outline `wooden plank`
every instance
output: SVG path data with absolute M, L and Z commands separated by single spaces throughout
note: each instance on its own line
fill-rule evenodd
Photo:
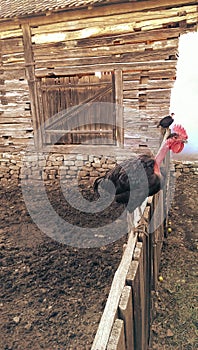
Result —
M 162 23 L 165 17 L 169 18 L 172 16 L 184 17 L 179 14 L 181 13 L 186 14 L 195 12 L 196 6 L 185 6 L 185 13 L 183 7 L 173 7 L 170 9 L 164 9 L 156 11 L 134 12 L 120 13 L 118 18 L 117 14 L 113 14 L 105 16 L 105 21 L 107 25 L 112 25 L 116 23 L 119 24 L 127 23 L 127 22 L 131 23 L 150 20 L 152 21 L 160 19 Z M 74 20 L 70 20 L 59 23 L 55 22 L 51 24 L 38 26 L 32 28 L 33 35 L 44 33 L 49 33 L 71 31 L 75 31 L 79 30 L 83 28 L 90 28 L 103 25 L 104 21 L 104 16 L 99 15 L 93 18 L 91 17 L 84 19 L 82 18 Z
M 107 4 L 100 7 L 81 9 L 75 9 L 75 11 L 68 11 L 60 11 L 48 12 L 46 16 L 40 15 L 29 17 L 28 20 L 29 24 L 33 26 L 38 25 L 54 23 L 82 18 L 98 17 L 102 15 L 106 16 L 108 15 L 133 12 L 148 10 L 162 9 L 168 7 L 173 7 L 172 0 L 164 0 L 158 1 L 152 0 L 146 1 L 137 1 L 132 3 L 123 3 L 120 8 L 120 4 Z M 14 21 L 9 19 L 4 21 L 0 23 L 1 30 L 10 30 L 18 28 L 20 24 L 27 23 L 27 18 L 15 18 Z M 175 7 L 187 5 L 192 4 L 192 0 L 174 0 L 174 5 Z
M 132 295 L 132 291 L 130 286 L 125 286 L 122 293 L 119 305 L 119 312 L 120 318 L 124 321 L 125 337 L 126 349 L 129 350 L 134 350 L 134 333 L 133 314 Z
M 1 127 L 1 132 L 4 131 L 8 132 L 11 131 L 15 131 L 17 135 L 17 131 L 21 131 L 23 130 L 25 131 L 31 129 L 32 131 L 32 126 L 30 123 L 29 126 L 23 123 L 15 123 L 7 124 L 9 123 L 3 124 L 2 122 Z
M 178 23 L 184 20 L 187 20 L 187 22 L 192 20 L 194 23 L 196 15 L 191 15 L 193 14 L 188 15 L 186 14 L 182 16 L 175 15 L 177 16 L 172 15 L 168 16 L 168 18 L 153 19 L 142 21 L 139 22 L 135 24 L 134 29 L 135 30 L 141 29 L 142 31 L 145 30 L 151 30 L 159 28 L 163 28 L 164 25 L 169 25 L 174 23 Z M 195 7 L 194 8 L 195 10 Z
M 197 9 L 196 6 L 185 6 L 185 12 L 183 7 L 179 8 L 163 9 L 162 11 L 150 12 L 137 12 L 134 14 L 130 12 L 125 14 L 106 16 L 105 19 L 105 26 L 103 26 L 104 20 L 103 16 L 92 19 L 87 18 L 86 20 L 65 21 L 64 23 L 55 25 L 59 27 L 57 29 L 54 24 L 35 28 L 32 28 L 33 34 L 32 40 L 36 44 L 65 41 L 69 40 L 73 41 L 83 39 L 89 37 L 94 37 L 115 34 L 120 34 L 132 32 L 139 30 L 149 30 L 159 28 L 163 28 L 163 26 L 184 21 L 196 22 L 196 13 Z
M 148 344 L 147 345 L 147 340 L 145 330 L 146 332 L 145 325 L 146 321 L 147 323 L 146 314 L 146 302 L 147 294 L 146 296 L 145 277 L 146 271 L 144 270 L 143 251 L 143 243 L 141 242 L 137 242 L 136 247 L 134 251 L 134 260 L 138 261 L 139 263 L 139 271 L 140 287 L 139 285 L 140 291 L 140 306 L 139 306 L 141 309 L 141 339 L 142 349 L 146 349 Z
M 157 287 L 158 275 L 158 271 L 157 256 L 157 245 L 155 242 L 153 245 L 153 288 L 155 291 Z
M 2 42 L 2 53 L 5 54 L 11 54 L 21 52 L 23 52 L 23 45 L 22 36 L 21 38 L 3 39 Z
M 141 350 L 143 349 L 142 344 L 142 317 L 141 300 L 142 296 L 140 290 L 140 272 L 139 261 L 137 261 L 133 260 L 129 268 L 127 276 L 127 284 L 131 286 L 132 286 L 133 305 L 134 315 L 134 348 L 137 350 Z
M 50 134 L 59 134 L 63 133 L 68 134 L 66 133 L 79 134 L 112 134 L 112 130 L 94 130 L 90 129 L 80 130 L 64 129 L 65 128 L 61 129 L 55 129 L 45 130 L 45 133 Z
M 143 52 L 125 53 L 124 51 L 119 55 L 112 56 L 107 53 L 105 56 L 101 56 L 97 57 L 96 54 L 89 58 L 90 65 L 96 64 L 102 63 L 106 64 L 110 62 L 112 63 L 121 62 L 123 63 L 128 62 L 137 62 L 159 60 L 168 60 L 171 56 L 176 58 L 175 56 L 176 52 L 175 51 L 175 47 L 171 48 L 163 48 L 159 51 L 160 50 L 146 50 Z M 40 60 L 36 60 L 35 65 L 36 63 L 36 68 L 52 67 L 52 68 L 61 66 L 64 67 L 69 66 L 78 65 L 82 66 L 87 64 L 87 57 L 65 58 L 60 57 L 56 59 L 51 59 L 51 57 L 46 61 Z
M 59 48 L 60 47 L 49 45 L 35 45 L 34 51 L 35 55 L 35 59 L 40 62 L 44 61 L 49 58 L 49 50 L 51 53 L 51 60 L 55 60 L 57 57 L 61 57 L 64 59 L 69 58 L 86 57 L 101 56 L 112 55 L 116 55 L 129 52 L 144 52 L 147 47 L 146 43 L 136 44 L 128 44 L 130 45 L 125 44 L 115 45 L 111 44 L 104 46 L 91 47 L 91 44 L 89 47 L 83 48 L 78 47 L 74 49 L 70 48 L 68 51 L 68 46 L 66 42 L 64 42 L 64 46 Z M 171 47 L 168 44 L 167 47 Z M 176 47 L 173 44 L 172 47 Z
M 87 106 L 98 99 L 101 96 L 105 94 L 113 88 L 108 86 L 102 89 L 97 93 L 93 96 L 87 98 L 83 101 L 80 102 L 77 106 L 73 106 L 69 111 L 62 111 L 61 110 L 60 115 L 56 115 L 51 118 L 48 127 L 49 128 L 56 125 L 60 122 L 65 119 L 67 119 L 67 121 L 72 120 L 73 115 L 74 115 L 78 112 L 82 111 Z
M 25 116 L 24 117 L 20 116 L 13 117 L 9 116 L 4 117 L 4 114 L 2 114 L 0 120 L 0 124 L 4 124 L 6 123 L 10 124 L 21 123 L 27 127 L 32 127 L 32 120 L 30 116 L 29 117 L 29 118 Z M 12 113 L 11 111 L 10 113 Z
M 145 314 L 143 327 L 144 331 L 145 345 L 144 344 L 145 349 L 147 348 L 148 340 L 149 340 L 150 328 L 150 301 L 151 297 L 150 288 L 150 262 L 149 255 L 150 257 L 149 248 L 149 241 L 150 237 L 145 235 L 144 233 L 140 233 L 139 235 L 139 239 L 141 240 L 143 247 L 143 268 L 144 274 L 143 274 L 145 290 Z
M 25 25 L 22 25 L 23 38 L 24 48 L 24 54 L 26 66 L 27 79 L 29 87 L 31 106 L 33 122 L 34 131 L 34 135 L 35 145 L 37 146 L 42 143 L 42 136 L 39 130 L 41 123 L 39 116 L 39 106 L 38 101 L 37 90 L 35 82 L 35 76 L 34 61 L 32 45 L 31 38 L 31 33 L 30 28 L 28 24 L 23 24 Z
M 107 345 L 111 330 L 113 326 L 115 315 L 117 311 L 121 294 L 125 284 L 126 277 L 132 257 L 137 238 L 137 233 L 131 231 L 129 235 L 128 242 L 121 261 L 119 266 L 114 276 L 114 277 L 109 294 L 104 311 L 101 318 L 98 328 L 91 350 L 105 350 Z
M 119 146 L 122 147 L 123 147 L 124 143 L 124 131 L 123 108 L 123 85 L 122 74 L 122 70 L 115 70 L 114 76 L 115 74 L 115 94 L 116 114 L 116 123 L 117 141 Z
M 16 69 L 12 70 L 10 70 L 3 68 L 3 72 L 1 78 L 2 79 L 6 80 L 13 79 L 19 79 L 24 80 L 22 79 L 26 80 L 25 69 L 22 67 L 17 67 Z
M 126 350 L 124 332 L 124 324 L 123 320 L 117 319 L 116 319 L 113 326 L 109 341 L 107 346 L 107 350 Z
M 97 63 L 93 65 L 91 64 L 92 63 L 79 66 L 75 65 L 75 62 L 71 65 L 65 66 L 63 70 L 63 68 L 54 67 L 50 69 L 49 67 L 36 68 L 36 77 L 42 77 L 52 75 L 52 74 L 56 76 L 63 75 L 67 75 L 76 74 L 99 71 L 104 72 L 105 71 L 116 69 L 128 70 L 129 68 L 140 71 L 138 70 L 159 69 L 167 69 L 174 68 L 175 70 L 176 62 L 174 61 L 166 61 L 158 60 L 160 61 L 142 62 L 132 62 L 129 58 L 128 62 L 110 62 L 112 63 L 105 62 L 105 64 L 101 63 L 99 64 Z
M 4 39 L 13 38 L 22 37 L 22 32 L 21 27 L 20 29 L 18 24 L 17 28 L 18 27 L 17 29 L 10 30 L 0 31 L 0 39 Z
M 62 42 L 61 46 L 66 50 L 68 48 L 76 48 L 74 47 L 83 48 L 90 48 L 88 47 L 95 48 L 105 46 L 119 45 L 136 44 L 146 43 L 147 45 L 153 42 L 161 40 L 165 41 L 169 39 L 171 40 L 175 39 L 179 37 L 181 33 L 181 29 L 175 28 L 166 28 L 162 29 L 157 29 L 150 31 L 130 33 L 119 34 L 115 35 L 105 36 L 93 38 L 83 39 L 71 42 L 68 41 Z M 55 44 L 48 44 L 48 48 L 52 46 L 52 51 Z M 42 47 L 46 47 L 43 44 Z

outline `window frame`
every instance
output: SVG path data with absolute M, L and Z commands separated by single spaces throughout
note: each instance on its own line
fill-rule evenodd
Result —
M 75 146 L 75 147 L 84 149 L 91 147 L 94 149 L 100 146 L 101 149 L 105 149 L 108 147 L 123 147 L 124 139 L 124 131 L 123 127 L 124 123 L 123 118 L 123 91 L 122 74 L 122 70 L 118 70 L 113 70 L 114 78 L 114 103 L 120 108 L 116 108 L 116 112 L 115 123 L 116 129 L 115 144 L 101 144 L 97 145 L 93 144 L 77 144 L 73 143 L 69 144 L 57 144 L 51 145 L 46 144 L 45 140 L 45 136 L 43 134 L 42 130 L 42 126 L 44 123 L 44 118 L 42 110 L 43 107 L 42 102 L 41 89 L 40 91 L 41 81 L 41 77 L 36 78 L 34 87 L 35 95 L 35 100 L 37 100 L 37 103 L 33 102 L 37 106 L 36 110 L 35 107 L 32 114 L 33 121 L 33 125 L 36 126 L 36 130 L 34 127 L 34 135 L 35 143 L 36 147 L 48 151 L 50 147 L 51 151 L 63 153 L 67 148 L 69 149 Z M 67 74 L 61 75 L 62 76 L 69 76 Z M 54 76 L 58 78 L 58 75 L 52 75 Z

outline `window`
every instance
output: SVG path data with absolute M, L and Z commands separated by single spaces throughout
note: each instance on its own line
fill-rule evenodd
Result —
M 57 144 L 61 145 L 76 144 L 87 144 L 116 145 L 119 137 L 118 124 L 118 117 L 117 108 L 115 108 L 116 95 L 115 90 L 115 73 L 111 71 L 109 72 L 99 72 L 87 74 L 79 74 L 67 76 L 61 76 L 45 77 L 41 78 L 39 87 L 41 106 L 41 114 L 44 122 L 43 135 L 43 140 L 45 145 Z

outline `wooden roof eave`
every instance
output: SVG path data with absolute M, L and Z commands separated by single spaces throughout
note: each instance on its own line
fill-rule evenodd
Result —
M 57 9 L 40 13 L 29 14 L 19 17 L 21 16 L 10 18 L 0 18 L 0 30 L 2 29 L 11 30 L 15 28 L 19 28 L 23 24 L 27 23 L 32 26 L 35 25 L 48 24 L 54 22 L 61 22 L 68 19 L 71 20 L 93 17 L 113 15 L 123 13 L 142 11 L 146 11 L 154 9 L 161 9 L 169 7 L 173 7 L 191 5 L 197 5 L 197 0 L 174 0 L 174 4 L 172 0 L 162 0 L 158 1 L 152 0 L 146 0 L 139 2 L 130 2 L 122 3 L 122 7 L 120 4 L 106 4 L 102 6 L 88 6 L 85 8 L 78 9 L 66 8 Z

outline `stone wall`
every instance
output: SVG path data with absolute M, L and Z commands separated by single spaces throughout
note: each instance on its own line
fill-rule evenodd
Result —
M 190 173 L 190 172 L 198 175 L 198 161 L 194 160 L 195 161 L 191 160 L 192 161 L 174 161 L 174 167 L 176 175 L 176 177 L 178 177 L 183 173 L 185 174 Z
M 102 155 L 95 156 L 88 154 L 56 154 L 32 153 L 26 154 L 23 151 L 10 153 L 8 152 L 0 153 L 0 184 L 4 185 L 26 179 L 51 181 L 61 179 L 60 181 L 78 179 L 82 185 L 88 183 L 91 185 L 96 178 L 105 174 L 108 170 L 113 168 L 116 162 L 119 162 L 130 155 L 124 150 L 120 150 L 120 152 L 116 152 L 115 156 L 109 157 Z M 192 172 L 193 173 L 198 174 L 198 161 L 174 161 L 173 167 L 177 177 L 184 173 Z
M 43 154 L 4 153 L 0 153 L 0 184 L 5 186 L 11 183 L 20 181 L 22 179 L 26 179 L 50 181 L 61 179 L 61 181 L 67 180 L 78 179 L 81 184 L 90 183 L 91 185 L 97 177 L 104 175 L 106 171 L 114 167 L 116 162 L 121 161 L 123 157 L 120 155 L 116 158 L 112 158 L 101 156 L 95 157 L 91 155 L 77 154 Z

